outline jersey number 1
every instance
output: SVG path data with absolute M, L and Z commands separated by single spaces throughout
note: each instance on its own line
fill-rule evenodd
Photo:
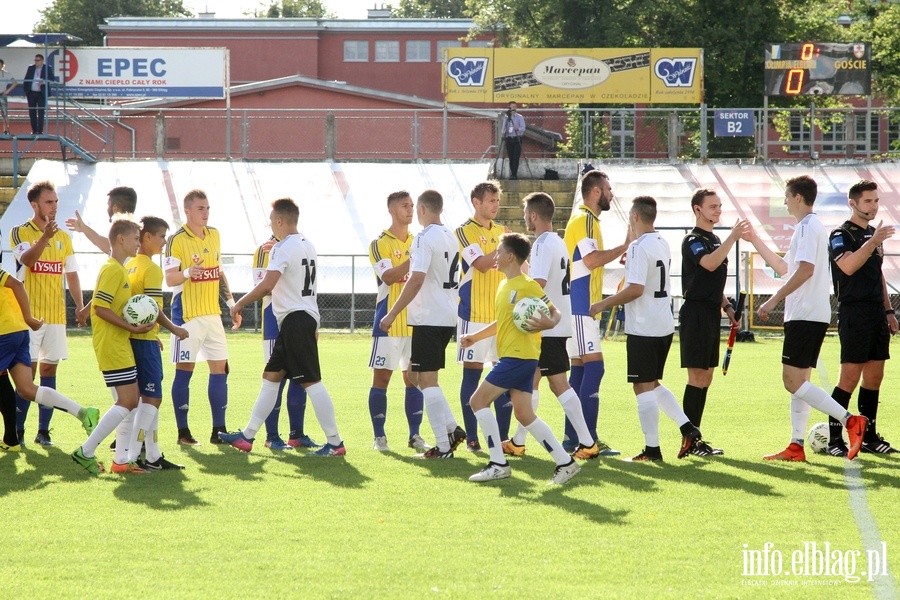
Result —
M 661 259 L 656 262 L 656 266 L 660 269 L 660 286 L 659 290 L 654 293 L 654 298 L 664 298 L 668 296 L 668 294 L 666 291 L 666 266 Z
M 316 275 L 316 261 L 303 258 L 301 263 L 305 268 L 304 286 L 301 293 L 303 297 L 314 295 L 313 285 L 315 285 Z
M 454 255 L 449 267 L 448 281 L 443 284 L 443 289 L 454 289 L 458 287 L 458 283 L 456 279 L 458 273 L 459 255 L 457 251 Z M 445 252 L 444 254 L 445 258 L 449 263 L 450 260 L 449 253 Z

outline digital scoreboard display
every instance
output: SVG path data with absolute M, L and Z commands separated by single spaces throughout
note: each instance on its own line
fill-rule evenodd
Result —
M 867 43 L 786 43 L 767 45 L 765 51 L 765 96 L 831 95 L 869 95 L 871 91 L 871 46 Z

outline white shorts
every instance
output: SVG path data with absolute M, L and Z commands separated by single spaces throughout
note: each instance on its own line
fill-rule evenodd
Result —
M 372 337 L 372 348 L 370 359 L 369 368 L 374 369 L 384 369 L 394 371 L 398 370 L 406 371 L 409 366 L 411 351 L 411 336 L 395 337 L 382 336 Z
M 264 363 L 268 364 L 272 354 L 275 345 L 276 339 L 266 340 L 265 339 L 262 341 L 263 349 Z
M 29 330 L 30 340 L 30 353 L 33 365 L 38 362 L 48 364 L 56 364 L 60 361 L 68 358 L 67 349 L 66 326 L 62 324 L 48 324 L 44 323 L 37 331 Z
M 573 336 L 567 339 L 566 347 L 570 358 L 580 358 L 585 355 L 602 352 L 601 345 L 601 337 L 599 323 L 600 322 L 589 316 L 581 315 L 572 315 L 572 322 Z
M 177 336 L 171 335 L 171 344 L 172 350 L 171 363 L 193 363 L 204 361 L 228 360 L 228 351 L 224 327 L 220 315 L 205 315 L 193 318 L 182 326 L 189 331 L 189 337 L 183 340 L 178 340 Z
M 482 340 L 467 348 L 463 348 L 458 342 L 457 361 L 460 365 L 466 362 L 479 363 L 495 363 L 499 360 L 496 345 L 496 335 Z M 462 335 L 474 333 L 482 329 L 489 324 L 466 321 L 462 319 L 458 319 L 457 334 L 457 341 Z

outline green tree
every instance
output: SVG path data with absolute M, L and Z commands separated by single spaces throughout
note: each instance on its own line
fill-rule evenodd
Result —
M 323 0 L 274 0 L 266 7 L 264 4 L 261 9 L 256 10 L 252 12 L 252 16 L 259 18 L 333 18 L 334 14 L 328 11 Z
M 466 0 L 400 0 L 398 7 L 391 6 L 391 16 L 395 18 L 466 18 L 470 16 L 466 6 Z
M 115 17 L 188 17 L 193 15 L 183 5 L 182 0 L 54 0 L 51 5 L 40 11 L 41 19 L 35 26 L 35 32 L 68 33 L 83 39 L 82 44 L 90 46 L 102 46 L 104 33 L 98 28 L 106 18 Z

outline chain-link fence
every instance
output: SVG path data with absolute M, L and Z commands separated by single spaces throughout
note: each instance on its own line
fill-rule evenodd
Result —
M 309 109 L 139 108 L 82 105 L 71 102 L 51 107 L 48 132 L 65 136 L 101 160 L 144 158 L 173 159 L 314 160 L 481 160 L 495 158 L 502 149 L 501 123 L 504 112 L 456 107 L 449 109 Z M 522 143 L 524 158 L 581 158 L 610 160 L 695 159 L 888 159 L 900 157 L 900 109 L 860 107 L 822 109 L 813 104 L 805 108 L 756 107 L 743 110 L 752 115 L 753 126 L 742 131 L 744 137 L 715 135 L 715 108 L 548 108 L 520 110 L 529 126 Z M 31 156 L 58 156 L 60 146 L 49 141 L 18 144 Z M 12 103 L 13 132 L 27 128 L 27 110 Z M 11 151 L 9 146 L 0 147 L 0 156 Z

